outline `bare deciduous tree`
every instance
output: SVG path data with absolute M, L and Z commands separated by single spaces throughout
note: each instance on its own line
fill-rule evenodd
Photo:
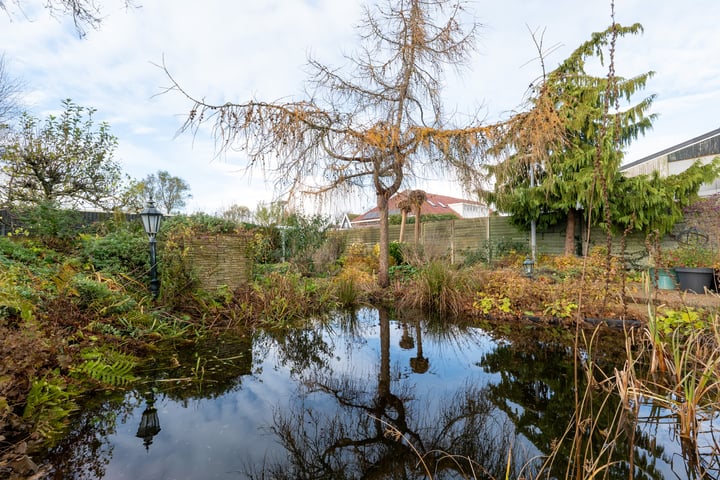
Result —
M 242 103 L 209 104 L 187 93 L 162 65 L 172 83 L 168 90 L 178 90 L 194 103 L 182 130 L 195 133 L 206 121 L 214 125 L 214 133 L 221 151 L 232 148 L 246 149 L 249 159 L 248 168 L 260 169 L 274 177 L 279 187 L 291 194 L 305 192 L 317 194 L 336 193 L 349 188 L 374 188 L 380 215 L 380 263 L 378 282 L 381 287 L 388 286 L 388 201 L 405 183 L 411 183 L 422 173 L 433 171 L 453 172 L 466 184 L 473 180 L 490 144 L 504 125 L 485 126 L 478 119 L 461 126 L 451 125 L 443 111 L 440 94 L 444 69 L 464 65 L 474 48 L 474 38 L 478 25 L 471 21 L 465 22 L 464 4 L 454 0 L 387 0 L 366 9 L 360 26 L 362 47 L 351 59 L 350 71 L 332 68 L 312 59 L 308 62 L 312 71 L 308 99 L 288 102 L 267 102 L 252 100 Z
M 222 210 L 220 214 L 221 218 L 226 220 L 231 221 L 237 224 L 250 221 L 252 215 L 250 209 L 246 206 L 234 204 Z
M 6 56 L 3 53 L 0 57 L 0 136 L 4 129 L 8 126 L 12 119 L 16 117 L 20 114 L 22 109 L 20 97 L 22 92 L 23 85 L 21 81 L 11 75 L 7 68 Z
M 84 36 L 86 31 L 86 27 L 97 29 L 100 25 L 103 19 L 103 15 L 101 10 L 94 0 L 44 0 L 43 6 L 52 16 L 57 17 L 71 16 L 77 32 L 80 36 Z M 0 9 L 6 12 L 11 18 L 16 15 L 25 16 L 23 5 L 28 3 L 28 0 L 0 0 Z M 134 0 L 121 0 L 126 8 L 136 7 Z M 10 10 L 13 5 L 19 12 L 18 14 Z

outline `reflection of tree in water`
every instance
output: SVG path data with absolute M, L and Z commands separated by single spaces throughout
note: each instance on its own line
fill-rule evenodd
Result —
M 500 381 L 489 386 L 488 398 L 513 421 L 518 433 L 523 435 L 544 454 L 550 453 L 572 423 L 574 415 L 575 393 L 572 352 L 563 344 L 524 342 L 522 349 L 514 345 L 503 345 L 485 355 L 480 364 L 486 372 L 500 374 Z M 634 479 L 663 479 L 654 462 L 663 455 L 663 448 L 630 421 L 625 425 L 624 434 L 615 442 L 612 458 L 605 462 L 615 461 L 608 469 L 609 478 L 629 478 L 630 466 L 628 461 L 634 453 Z M 583 439 L 586 444 L 590 440 L 598 449 L 607 444 L 605 436 L 611 431 L 620 400 L 615 394 L 608 398 L 600 390 L 593 390 L 590 395 L 598 413 L 593 417 L 597 424 Z M 550 474 L 563 479 L 570 460 L 570 439 L 562 442 Z M 634 446 L 630 445 L 628 438 L 634 438 Z
M 87 404 L 73 421 L 73 427 L 54 448 L 52 448 L 42 460 L 53 466 L 55 471 L 50 473 L 50 478 L 61 478 L 69 480 L 99 479 L 104 477 L 106 464 L 108 466 L 113 454 L 113 448 L 107 437 L 115 433 L 118 415 L 123 419 L 127 418 L 141 400 L 130 396 L 126 397 L 125 393 L 118 393 L 110 397 L 106 396 L 100 401 Z
M 262 333 L 260 337 L 256 338 L 256 346 L 265 351 L 272 347 L 276 348 L 279 365 L 289 368 L 292 375 L 297 375 L 301 372 L 311 369 L 321 370 L 327 368 L 329 358 L 332 358 L 334 349 L 324 337 L 322 328 L 303 328 L 277 332 Z M 261 360 L 266 356 L 266 352 L 258 356 Z
M 468 459 L 473 460 L 476 478 L 483 478 L 483 469 L 496 477 L 502 476 L 512 440 L 512 430 L 493 416 L 494 409 L 484 390 L 469 385 L 443 402 L 441 407 L 418 406 L 413 396 L 413 388 L 402 380 L 400 375 L 391 374 L 390 353 L 390 324 L 387 312 L 380 310 L 380 363 L 377 378 L 367 382 L 344 375 L 337 378 L 330 372 L 316 371 L 314 376 L 306 381 L 307 394 L 301 396 L 301 402 L 290 412 L 276 412 L 273 430 L 288 453 L 288 459 L 263 465 L 264 472 L 249 472 L 251 478 L 298 479 L 343 479 L 366 478 L 401 479 L 428 478 L 420 465 L 420 455 L 436 479 L 456 477 L 459 470 L 469 475 L 472 470 Z M 337 409 L 315 409 L 308 398 L 321 393 L 332 398 Z M 417 358 L 423 358 L 421 350 Z
M 411 368 L 414 373 L 422 374 L 427 372 L 429 368 L 429 359 L 425 358 L 423 354 L 422 341 L 422 331 L 421 324 L 418 320 L 416 323 L 416 329 L 417 345 L 416 356 L 410 359 L 410 364 Z
M 415 346 L 415 342 L 413 337 L 410 333 L 408 323 L 406 322 L 402 322 L 401 325 L 402 330 L 402 334 L 399 342 L 399 346 L 404 350 L 412 350 Z

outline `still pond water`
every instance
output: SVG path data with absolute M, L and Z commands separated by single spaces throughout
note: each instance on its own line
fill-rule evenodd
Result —
M 422 456 L 433 479 L 468 478 L 504 478 L 509 452 L 513 454 L 511 478 L 532 473 L 570 422 L 574 397 L 572 355 L 561 342 L 541 341 L 532 330 L 523 342 L 498 340 L 481 329 L 438 325 L 415 317 L 399 320 L 373 308 L 350 314 L 339 314 L 331 320 L 284 334 L 258 333 L 251 339 L 218 340 L 180 350 L 169 359 L 158 359 L 136 391 L 100 399 L 84 408 L 67 437 L 46 458 L 56 466 L 55 478 L 72 479 L 411 479 L 430 478 L 418 459 Z M 646 405 L 640 412 L 648 421 L 628 430 L 635 438 L 633 447 L 625 438 L 615 444 L 615 464 L 608 478 L 628 478 L 628 458 L 634 458 L 636 478 L 659 479 L 692 478 L 668 414 Z M 561 449 L 552 475 L 564 479 L 569 449 Z

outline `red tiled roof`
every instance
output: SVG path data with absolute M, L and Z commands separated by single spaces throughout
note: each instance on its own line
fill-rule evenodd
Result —
M 452 209 L 450 205 L 460 203 L 467 204 L 482 205 L 480 202 L 437 194 L 426 193 L 426 200 L 421 207 L 421 215 L 429 215 L 452 214 L 458 218 L 462 218 L 458 212 Z M 379 209 L 375 207 L 351 220 L 353 224 L 357 224 L 377 222 L 379 218 Z M 408 195 L 406 190 L 397 194 L 390 198 L 388 205 L 389 215 L 399 215 L 401 212 L 397 204 Z

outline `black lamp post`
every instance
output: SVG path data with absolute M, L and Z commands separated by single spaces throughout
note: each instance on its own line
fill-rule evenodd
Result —
M 151 394 L 147 400 L 146 398 L 146 407 L 142 414 L 140 424 L 136 436 L 143 439 L 143 444 L 147 451 L 152 443 L 153 441 L 153 437 L 161 431 L 157 410 L 154 405 L 154 396 Z
M 149 237 L 150 249 L 150 272 L 151 276 L 150 285 L 150 290 L 153 298 L 157 298 L 159 293 L 160 281 L 158 277 L 156 253 L 156 236 L 159 230 L 161 221 L 163 216 L 161 212 L 155 207 L 154 201 L 150 198 L 145 209 L 140 214 L 145 231 Z

